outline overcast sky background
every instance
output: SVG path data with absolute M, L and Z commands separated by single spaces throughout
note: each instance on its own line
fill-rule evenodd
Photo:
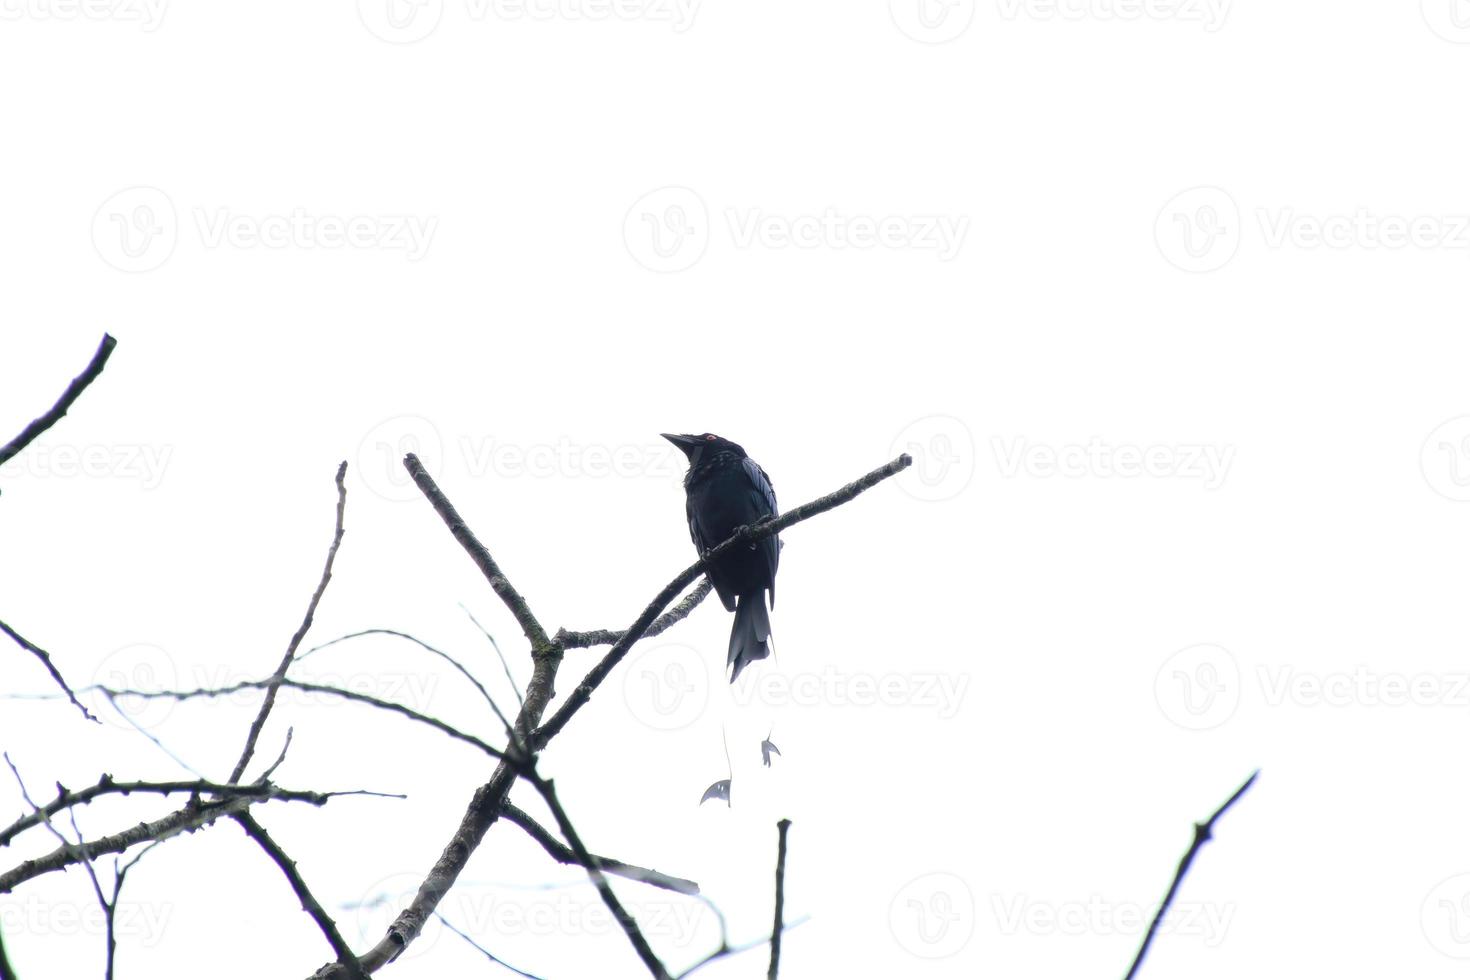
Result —
M 785 976 L 1120 977 L 1198 821 L 1259 766 L 1264 773 L 1199 857 L 1144 976 L 1459 975 L 1470 952 L 1470 843 L 1464 745 L 1470 714 L 1470 392 L 1464 302 L 1470 247 L 1463 99 L 1470 67 L 1470 9 L 1460 2 L 1248 5 L 1219 0 L 1025 0 L 771 4 L 660 0 L 206 5 L 6 0 L 0 10 L 4 182 L 0 186 L 0 439 L 47 408 L 109 330 L 120 343 L 105 373 L 57 427 L 0 471 L 0 618 L 49 651 L 72 682 L 207 687 L 268 675 L 300 621 L 331 535 L 336 463 L 348 460 L 347 534 L 308 645 L 368 627 L 403 629 L 464 659 L 505 705 L 514 697 L 463 603 L 497 638 L 522 686 L 531 674 L 524 638 L 396 462 L 415 450 L 550 629 L 621 628 L 690 559 L 677 455 L 657 433 L 713 430 L 746 446 L 790 508 L 910 451 L 914 470 L 786 534 L 774 620 L 777 654 L 733 693 L 720 678 L 730 618 L 714 602 L 629 656 L 548 752 L 543 765 L 592 850 L 698 880 L 743 942 L 769 930 L 776 819 L 791 817 Z M 408 793 L 256 810 L 358 949 L 376 941 L 448 840 L 489 761 L 420 727 L 355 706 L 284 694 L 260 746 L 267 762 L 294 725 L 282 786 Z M 119 916 L 119 976 L 307 976 L 329 952 L 275 867 L 231 824 L 160 846 L 132 872 Z M 442 911 L 499 956 L 548 978 L 645 974 L 582 878 L 507 825 L 495 826 Z M 188 771 L 123 722 L 90 725 L 62 701 L 0 701 L 0 741 L 37 798 L 99 777 L 182 779 Z M 0 930 L 21 977 L 101 976 L 103 936 L 89 883 L 77 869 L 0 895 Z M 494 739 L 498 727 L 463 681 L 411 644 L 375 637 L 313 653 L 298 673 L 392 698 Z M 239 698 L 136 707 L 136 717 L 189 767 L 225 778 L 257 702 Z M 694 901 L 619 882 L 670 967 L 683 968 L 717 945 L 715 919 Z M 436 925 L 384 977 L 494 976 L 503 972 Z M 133 798 L 80 811 L 89 838 L 164 814 L 168 802 Z M 53 691 L 33 657 L 0 647 L 5 692 Z M 763 976 L 764 950 L 711 965 L 709 978 Z M 0 852 L 5 869 L 56 844 L 39 829 Z M 734 806 L 697 801 L 725 768 L 729 744 Z M 562 692 L 595 661 L 585 650 L 566 656 Z M 0 820 L 25 812 L 5 771 Z M 782 753 L 766 770 L 757 746 L 769 734 Z

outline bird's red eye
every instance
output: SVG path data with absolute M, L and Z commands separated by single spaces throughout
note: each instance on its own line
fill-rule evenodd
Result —
M 717 437 L 712 434 L 706 434 L 706 441 L 715 441 Z

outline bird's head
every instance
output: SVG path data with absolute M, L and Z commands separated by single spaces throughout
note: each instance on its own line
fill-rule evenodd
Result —
M 686 456 L 691 467 L 695 466 L 704 458 L 723 452 L 731 453 L 740 458 L 747 456 L 744 449 L 737 444 L 711 433 L 693 434 L 671 434 L 665 433 L 661 436 L 676 445 Z

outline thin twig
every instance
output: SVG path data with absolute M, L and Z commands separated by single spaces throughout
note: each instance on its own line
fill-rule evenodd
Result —
M 445 927 L 458 936 L 483 955 L 491 962 L 528 980 L 543 980 L 545 979 L 516 967 L 499 958 L 458 928 L 440 913 L 436 911 L 434 915 Z
M 95 857 L 112 853 L 121 853 L 136 845 L 152 841 L 161 841 L 183 833 L 191 833 L 220 819 L 244 812 L 255 803 L 277 800 L 311 803 L 320 806 L 327 800 L 314 797 L 352 794 L 317 794 L 286 797 L 274 788 L 262 791 L 259 796 L 242 795 L 218 800 L 191 801 L 183 807 L 157 820 L 139 823 L 121 832 L 84 843 L 86 850 Z M 21 883 L 77 863 L 72 850 L 62 848 L 41 857 L 23 862 L 10 870 L 0 874 L 0 894 L 5 894 Z
M 148 740 L 175 763 L 201 780 L 207 778 L 198 769 L 187 762 L 179 755 L 163 743 L 163 741 L 138 722 L 134 717 L 119 706 L 114 695 L 105 689 L 98 687 L 83 688 L 83 692 L 96 690 L 104 695 L 113 709 L 123 721 Z
M 115 902 L 110 902 L 104 893 L 90 855 L 86 852 L 84 843 L 79 845 L 81 862 L 86 872 L 104 916 L 105 936 L 105 980 L 113 980 L 116 948 L 115 923 Z M 75 811 L 68 811 L 68 818 L 79 842 L 84 840 L 77 821 Z M 116 882 L 114 882 L 114 897 L 116 894 Z
M 144 698 L 168 698 L 184 700 L 200 697 L 210 698 L 224 696 L 244 690 L 274 686 L 314 693 L 327 694 L 392 712 L 429 726 L 452 738 L 474 746 L 492 757 L 501 758 L 505 753 L 475 736 L 466 733 L 436 718 L 421 713 L 404 705 L 347 689 L 301 681 L 273 677 L 265 680 L 244 681 L 218 688 L 204 688 L 176 691 L 141 691 L 130 689 L 95 688 L 116 697 L 125 696 Z
M 707 576 L 681 600 L 653 622 L 643 634 L 645 639 L 657 636 L 688 616 L 710 593 L 713 588 Z M 626 632 L 613 630 L 569 631 L 562 629 L 553 638 L 566 649 L 583 648 L 600 645 L 611 645 L 620 641 Z
M 461 663 L 451 655 L 406 632 L 383 628 L 375 628 L 350 633 L 314 647 L 295 659 L 298 664 L 308 655 L 342 641 L 369 635 L 385 635 L 405 639 L 434 654 L 447 662 L 469 681 L 478 691 L 504 727 L 512 741 L 518 740 L 518 736 L 514 731 L 511 723 L 482 683 Z
M 407 632 L 385 628 L 372 628 L 349 633 L 317 645 L 295 658 L 298 664 L 314 653 L 345 641 L 372 635 L 382 635 L 405 639 L 446 661 L 475 687 L 486 701 L 493 708 L 495 703 L 484 686 L 461 662 L 446 652 Z
M 700 891 L 698 884 L 692 881 L 598 855 L 590 855 L 603 871 L 687 895 L 698 895 Z M 572 849 L 554 837 L 549 831 L 523 810 L 506 800 L 501 809 L 506 819 L 525 830 L 553 859 L 563 864 L 580 864 L 578 857 Z
M 243 797 L 258 801 L 269 799 L 310 803 L 320 806 L 333 796 L 362 795 L 404 799 L 401 794 L 381 793 L 363 790 L 327 792 L 288 790 L 263 781 L 252 784 L 224 784 L 203 780 L 158 782 L 118 782 L 104 774 L 97 783 L 84 789 L 74 791 L 58 786 L 58 796 L 31 814 L 20 818 L 0 832 L 0 847 L 6 846 L 19 834 L 44 822 L 45 818 L 65 810 L 84 805 L 101 796 L 143 794 L 161 795 L 192 794 L 207 794 L 222 798 Z
M 523 630 L 535 653 L 551 647 L 551 641 L 524 598 L 509 581 L 487 549 L 481 544 L 424 468 L 416 455 L 409 453 L 404 460 L 404 465 L 419 488 L 448 527 L 451 533 L 475 562 L 487 579 L 491 587 L 507 606 Z
M 650 974 L 657 980 L 673 980 L 665 966 L 654 953 L 634 918 L 620 902 L 597 862 L 586 848 L 557 798 L 553 781 L 541 777 L 529 768 L 523 775 L 541 794 L 552 812 L 563 835 L 569 843 L 579 863 L 584 867 L 606 906 L 623 930 Z
M 284 762 L 294 735 L 294 726 L 288 726 L 282 747 L 277 757 L 258 778 L 257 782 L 266 782 Z
M 783 818 L 777 822 L 778 836 L 778 853 L 775 874 L 774 922 L 770 941 L 771 953 L 767 977 L 771 980 L 777 980 L 779 968 L 783 922 L 785 865 L 787 850 L 787 836 L 791 820 Z
M 1133 980 L 1137 973 L 1149 949 L 1158 928 L 1167 913 L 1184 878 L 1200 848 L 1210 839 L 1215 822 L 1247 792 L 1261 772 L 1257 770 L 1202 824 L 1195 824 L 1193 841 L 1181 860 L 1169 888 L 1152 921 L 1133 962 L 1124 979 Z
M 160 843 L 155 841 L 142 848 L 137 855 L 124 864 L 114 858 L 114 875 L 111 899 L 106 903 L 108 932 L 108 969 L 107 980 L 112 980 L 114 956 L 116 946 L 114 932 L 116 910 L 127 875 L 142 859 Z
M 67 414 L 72 405 L 80 395 L 102 372 L 108 359 L 116 345 L 116 339 L 105 333 L 99 346 L 84 371 L 74 378 L 51 409 L 31 422 L 22 432 L 8 443 L 0 447 L 0 465 L 4 464 Z
M 319 583 L 309 602 L 306 612 L 268 686 L 258 712 L 249 729 L 243 750 L 227 782 L 235 783 L 240 780 L 253 755 L 257 741 L 274 704 L 277 690 L 293 660 L 299 645 L 312 624 L 316 610 L 330 580 L 334 561 L 344 535 L 345 487 L 344 480 L 348 464 L 344 460 L 339 466 L 335 479 L 338 494 L 334 533 Z
M 502 666 L 504 674 L 516 697 L 519 706 L 524 704 L 524 698 L 516 682 L 510 667 L 508 661 L 493 635 L 480 623 L 469 609 L 464 604 L 460 603 L 461 608 L 472 622 L 492 645 Z
M 357 958 L 341 935 L 336 924 L 314 896 L 299 873 L 295 863 L 270 836 L 266 830 L 248 813 L 238 813 L 233 817 L 243 829 L 279 867 L 307 913 L 316 923 L 338 958 L 354 980 L 367 980 L 367 976 Z
M 20 646 L 38 658 L 55 682 L 66 694 L 71 702 L 90 720 L 97 722 L 98 720 L 77 698 L 72 689 L 63 678 L 48 652 L 24 638 L 4 622 L 0 620 L 0 631 L 6 634 Z
M 572 716 L 590 700 L 591 695 L 675 596 L 727 552 L 777 533 L 786 528 L 846 503 L 868 489 L 900 472 L 912 464 L 909 454 L 903 455 L 834 492 L 791 510 L 781 515 L 738 530 L 681 573 L 659 593 L 596 666 L 592 668 L 554 715 L 534 735 L 532 746 L 538 750 L 563 729 Z

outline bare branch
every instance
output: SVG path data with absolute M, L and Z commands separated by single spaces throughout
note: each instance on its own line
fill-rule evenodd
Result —
M 698 884 L 690 880 L 671 876 L 656 870 L 645 868 L 597 855 L 590 855 L 603 871 L 687 895 L 698 895 L 700 891 Z M 524 811 L 507 800 L 502 806 L 502 812 L 506 819 L 525 830 L 553 859 L 563 864 L 581 864 L 573 850 L 556 838 Z
M 710 593 L 713 587 L 707 576 L 681 600 L 653 622 L 643 634 L 643 638 L 651 638 L 660 634 L 688 616 Z M 582 648 L 600 645 L 611 645 L 621 641 L 625 631 L 597 630 L 583 632 L 567 631 L 563 629 L 558 631 L 554 639 L 565 649 Z
M 221 798 L 242 797 L 257 801 L 271 799 L 309 803 L 320 806 L 333 796 L 362 795 L 403 798 L 401 794 L 378 793 L 364 790 L 325 792 L 288 790 L 263 781 L 248 785 L 216 783 L 202 780 L 159 782 L 115 782 L 110 775 L 104 774 L 97 783 L 84 789 L 73 791 L 59 786 L 56 798 L 28 815 L 20 818 L 0 832 L 0 847 L 6 846 L 19 834 L 44 822 L 45 818 L 67 809 L 86 804 L 99 797 L 109 795 L 154 794 L 158 795 L 191 794 L 208 794 Z
M 788 831 L 791 821 L 783 818 L 777 822 L 778 836 L 778 853 L 775 874 L 774 922 L 770 941 L 771 953 L 767 977 L 771 980 L 777 980 L 779 967 L 782 934 L 783 930 L 784 882 Z
M 0 980 L 17 980 L 17 976 L 9 960 L 5 950 L 3 939 L 3 933 L 0 933 Z
M 416 939 L 444 896 L 452 886 L 500 813 L 500 808 L 518 772 L 513 760 L 502 759 L 489 781 L 476 790 L 458 826 L 408 906 L 396 917 L 381 940 L 359 958 L 365 969 L 372 973 L 393 959 Z M 516 719 L 515 728 L 522 733 L 531 730 L 543 715 L 551 696 L 560 652 L 553 650 L 533 657 L 533 674 L 526 691 L 526 698 Z M 341 980 L 344 974 L 338 964 L 330 963 L 312 974 L 312 980 Z
M 458 660 L 446 652 L 407 632 L 386 628 L 371 628 L 353 632 L 333 639 L 313 647 L 297 658 L 297 663 L 304 661 L 306 657 L 319 651 L 348 640 L 374 635 L 382 635 L 404 639 L 439 657 L 448 663 L 471 683 L 488 703 L 493 705 L 493 700 L 481 682 Z
M 491 587 L 507 606 L 520 625 L 531 644 L 534 653 L 551 648 L 551 641 L 524 598 L 509 581 L 487 549 L 481 544 L 423 467 L 416 455 L 409 453 L 404 460 L 404 465 L 419 488 L 448 527 L 451 533 L 470 555 L 487 579 Z
M 140 823 L 121 832 L 79 845 L 95 858 L 108 853 L 121 853 L 138 844 L 153 841 L 162 841 L 182 833 L 191 833 L 220 819 L 244 812 L 253 804 L 278 799 L 322 805 L 326 800 L 314 798 L 348 794 L 324 794 L 284 796 L 274 787 L 263 789 L 259 796 L 241 795 L 218 800 L 198 801 L 192 800 L 182 808 L 154 821 Z M 62 848 L 38 858 L 26 861 L 7 872 L 0 873 L 0 894 L 8 893 L 21 883 L 76 863 L 73 850 Z
M 345 488 L 344 479 L 348 464 L 344 460 L 339 466 L 335 479 L 338 495 L 333 539 L 329 548 L 319 583 L 309 602 L 304 618 L 289 643 L 288 648 L 265 690 L 265 694 L 258 712 L 249 729 L 243 750 L 227 782 L 236 783 L 241 778 L 253 755 L 258 738 L 273 707 L 277 690 L 293 660 L 299 645 L 312 624 L 316 610 L 330 580 L 334 561 L 344 534 Z
M 265 680 L 245 681 L 219 688 L 205 688 L 177 691 L 140 691 L 132 689 L 86 688 L 100 690 L 113 697 L 168 698 L 183 700 L 199 697 L 214 697 L 225 696 L 242 690 L 266 688 L 271 686 L 332 695 L 395 713 L 436 729 L 452 738 L 474 746 L 492 757 L 501 758 L 504 753 L 475 736 L 463 732 L 434 717 L 426 715 L 400 704 L 346 689 L 294 680 L 290 678 L 278 679 L 274 677 Z
M 543 980 L 543 978 L 518 968 L 508 963 L 496 956 L 452 923 L 440 913 L 436 911 L 434 915 L 443 925 L 483 955 L 491 962 L 528 980 Z
M 607 907 L 623 930 L 640 958 L 655 980 L 673 980 L 665 966 L 654 953 L 633 917 L 623 906 L 603 874 L 598 863 L 586 848 L 557 798 L 553 781 L 541 777 L 533 771 L 529 770 L 522 774 L 541 794 L 550 808 L 562 833 L 570 844 L 578 862 L 584 867 Z
M 116 339 L 105 333 L 99 346 L 85 370 L 74 378 L 51 409 L 31 422 L 22 432 L 8 443 L 0 447 L 0 466 L 13 457 L 67 414 L 72 405 L 86 388 L 101 374 L 116 344 Z
M 4 633 L 24 649 L 36 655 L 55 682 L 66 694 L 71 702 L 90 720 L 97 722 L 98 720 L 87 708 L 80 703 L 72 689 L 64 679 L 46 651 L 27 640 L 4 622 L 0 620 L 0 632 Z
M 370 635 L 382 635 L 391 636 L 407 640 L 446 661 L 475 687 L 492 711 L 509 731 L 511 725 L 483 684 L 459 661 L 449 654 L 406 632 L 383 628 L 374 628 L 354 632 L 331 640 L 310 649 L 297 658 L 298 663 L 309 655 L 343 641 Z
M 493 635 L 481 624 L 467 607 L 460 603 L 462 609 L 471 621 L 480 631 L 490 643 L 495 651 L 500 662 L 507 680 L 516 696 L 518 705 L 524 705 L 524 698 L 515 680 L 507 659 Z
M 250 814 L 241 812 L 232 816 L 242 828 L 278 866 L 301 902 L 302 907 L 316 923 L 342 964 L 354 980 L 367 980 L 367 975 L 337 928 L 336 924 L 312 894 L 293 861 Z
M 1195 824 L 1193 841 L 1181 860 L 1171 884 L 1151 923 L 1125 979 L 1132 980 L 1136 975 L 1149 949 L 1158 927 L 1170 908 L 1182 881 L 1200 848 L 1210 839 L 1215 822 L 1247 792 L 1259 775 L 1258 769 L 1202 824 Z
M 596 666 L 588 674 L 551 718 L 534 734 L 532 748 L 539 749 L 564 728 L 573 715 L 590 699 L 592 693 L 623 658 L 635 642 L 643 636 L 666 605 L 708 567 L 727 552 L 777 533 L 786 528 L 846 503 L 868 489 L 900 472 L 912 464 L 909 454 L 903 455 L 832 493 L 786 512 L 777 518 L 769 519 L 739 530 L 681 573 L 660 592 Z

